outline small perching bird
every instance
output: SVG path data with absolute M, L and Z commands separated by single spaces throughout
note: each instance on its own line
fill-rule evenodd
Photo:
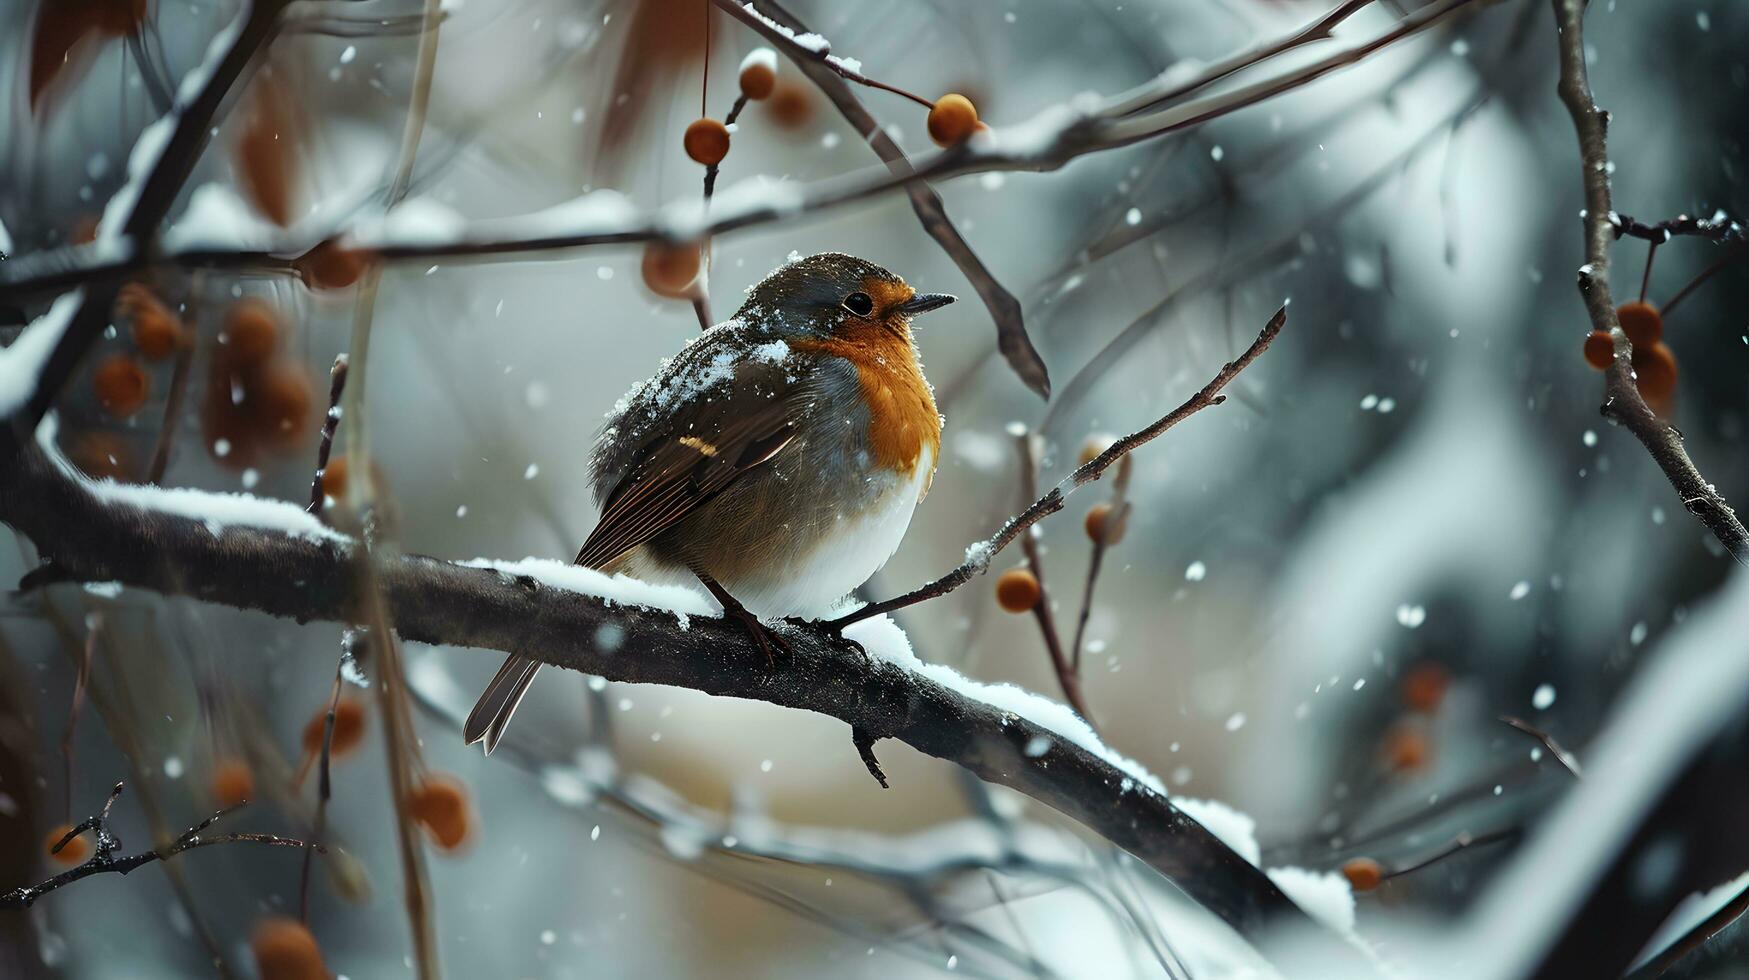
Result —
M 910 333 L 911 318 L 954 302 L 946 294 L 919 294 L 894 273 L 848 254 L 826 253 L 790 261 L 755 286 L 733 318 L 700 334 L 651 379 L 636 386 L 616 405 L 591 457 L 592 482 L 602 515 L 577 556 L 577 564 L 652 582 L 700 582 L 747 629 L 768 655 L 784 642 L 760 622 L 760 617 L 822 618 L 892 557 L 931 481 L 939 454 L 942 423 Z M 486 688 L 463 727 L 466 740 L 494 749 L 541 664 L 512 654 Z

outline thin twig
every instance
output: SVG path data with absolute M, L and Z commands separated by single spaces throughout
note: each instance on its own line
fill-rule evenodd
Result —
M 320 433 L 316 463 L 309 502 L 305 508 L 307 513 L 317 514 L 321 512 L 325 498 L 324 476 L 330 461 L 335 434 L 343 414 L 342 401 L 348 373 L 349 357 L 344 353 L 337 356 L 331 368 L 328 407 Z
M 1084 720 L 1093 725 L 1093 717 L 1086 704 L 1078 673 L 1063 650 L 1054 615 L 1035 533 L 1030 529 L 1019 538 L 1027 565 L 1038 585 L 1039 595 L 1031 610 L 1037 623 L 1055 675 L 1067 701 Z M 1034 434 L 1022 430 L 1016 436 L 1019 471 L 1020 502 L 1023 506 L 1037 497 L 1037 463 L 1033 447 Z
M 1522 829 L 1515 827 L 1508 828 L 1480 835 L 1473 836 L 1466 832 L 1458 834 L 1450 844 L 1430 856 L 1409 865 L 1390 871 L 1381 878 L 1385 881 L 1389 881 L 1423 869 L 1470 848 L 1484 846 L 1509 840 L 1522 835 Z
M 107 826 L 111 811 L 123 788 L 123 783 L 117 782 L 98 815 L 88 818 L 67 833 L 51 850 L 55 854 L 82 833 L 90 831 L 94 838 L 94 853 L 87 861 L 35 885 L 16 888 L 0 894 L 0 909 L 19 910 L 29 908 L 44 895 L 72 883 L 100 873 L 127 874 L 143 865 L 166 860 L 192 849 L 224 843 L 258 843 L 272 846 L 305 847 L 305 841 L 271 834 L 237 832 L 206 836 L 204 831 L 219 819 L 233 813 L 245 803 L 218 811 L 187 830 L 169 846 L 119 858 L 114 855 L 122 843 Z
M 1605 399 L 1601 411 L 1607 419 L 1625 426 L 1644 446 L 1675 489 L 1685 508 L 1699 520 L 1740 564 L 1749 564 L 1749 533 L 1722 495 L 1703 477 L 1685 450 L 1681 432 L 1649 409 L 1634 380 L 1631 343 L 1620 327 L 1610 286 L 1610 250 L 1615 237 L 1607 139 L 1609 114 L 1596 104 L 1588 78 L 1583 31 L 1587 0 L 1551 0 L 1558 30 L 1559 76 L 1557 91 L 1573 122 L 1579 146 L 1585 209 L 1582 219 L 1585 261 L 1578 270 L 1577 285 L 1594 329 L 1611 334 L 1616 354 L 1606 374 Z
M 1580 764 L 1576 756 L 1558 742 L 1546 731 L 1518 717 L 1503 714 L 1499 720 L 1511 727 L 1531 737 L 1543 745 L 1558 762 L 1575 778 L 1583 778 Z
M 89 683 L 91 663 L 100 631 L 104 625 L 100 613 L 91 613 L 85 639 L 82 645 L 68 715 L 61 742 L 64 770 L 64 808 L 63 817 L 70 822 L 72 818 L 74 786 L 76 771 L 75 752 L 77 728 Z
M 146 482 L 155 485 L 160 484 L 167 469 L 174 438 L 180 427 L 182 407 L 185 400 L 195 349 L 195 344 L 191 340 L 178 344 L 172 369 L 172 375 L 160 429 L 146 477 Z
M 1148 426 L 1122 438 L 1092 460 L 1076 469 L 1028 508 L 1008 520 L 993 536 L 968 548 L 966 560 L 952 571 L 910 592 L 866 606 L 828 623 L 838 630 L 853 623 L 948 594 L 985 571 L 993 558 L 1035 523 L 1063 508 L 1066 497 L 1081 486 L 1098 479 L 1118 460 L 1203 409 L 1221 404 L 1227 397 L 1220 391 L 1260 356 L 1278 336 L 1288 317 L 1286 304 L 1274 314 L 1251 345 L 1237 359 L 1227 362 L 1210 382 L 1175 409 Z
M 318 795 L 310 846 L 305 849 L 300 872 L 299 900 L 300 920 L 307 924 L 309 920 L 310 899 L 313 859 L 316 843 L 324 837 L 326 828 L 326 810 L 332 796 L 331 763 L 331 749 L 337 711 L 342 691 L 345 665 L 353 655 L 353 645 L 357 634 L 349 629 L 343 634 L 341 657 L 336 669 L 324 722 L 323 737 L 319 752 Z
M 1095 590 L 1106 552 L 1124 533 L 1131 509 L 1127 496 L 1128 484 L 1132 469 L 1130 457 L 1126 457 L 1113 481 L 1109 510 L 1098 535 L 1093 537 L 1088 570 L 1085 581 L 1072 647 L 1072 669 L 1079 678 L 1086 629 L 1090 617 Z

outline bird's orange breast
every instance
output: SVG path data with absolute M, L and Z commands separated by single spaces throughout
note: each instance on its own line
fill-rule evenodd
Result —
M 940 458 L 941 420 L 929 386 L 920 370 L 908 336 L 875 322 L 859 323 L 829 338 L 789 341 L 792 348 L 843 357 L 857 369 L 861 393 L 870 417 L 868 437 L 872 459 L 879 466 L 907 475 L 914 473 L 923 450 L 929 449 L 931 465 Z

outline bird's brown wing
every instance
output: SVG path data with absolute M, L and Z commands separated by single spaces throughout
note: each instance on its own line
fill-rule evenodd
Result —
M 743 474 L 773 459 L 795 437 L 801 401 L 798 388 L 778 365 L 753 361 L 736 365 L 734 380 L 681 406 L 642 443 L 605 500 L 599 522 L 580 549 L 576 564 L 599 568 L 649 540 L 699 508 Z

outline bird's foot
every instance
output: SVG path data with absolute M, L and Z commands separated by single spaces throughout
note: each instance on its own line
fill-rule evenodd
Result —
M 794 626 L 823 636 L 835 645 L 846 646 L 854 650 L 866 659 L 873 660 L 865 647 L 859 642 L 844 635 L 845 625 L 836 620 L 812 620 L 799 617 L 785 617 L 784 622 Z
M 731 606 L 724 606 L 724 616 L 739 622 L 766 656 L 768 667 L 776 667 L 778 652 L 787 657 L 793 652 L 789 641 L 762 622 L 752 613 L 738 603 Z

